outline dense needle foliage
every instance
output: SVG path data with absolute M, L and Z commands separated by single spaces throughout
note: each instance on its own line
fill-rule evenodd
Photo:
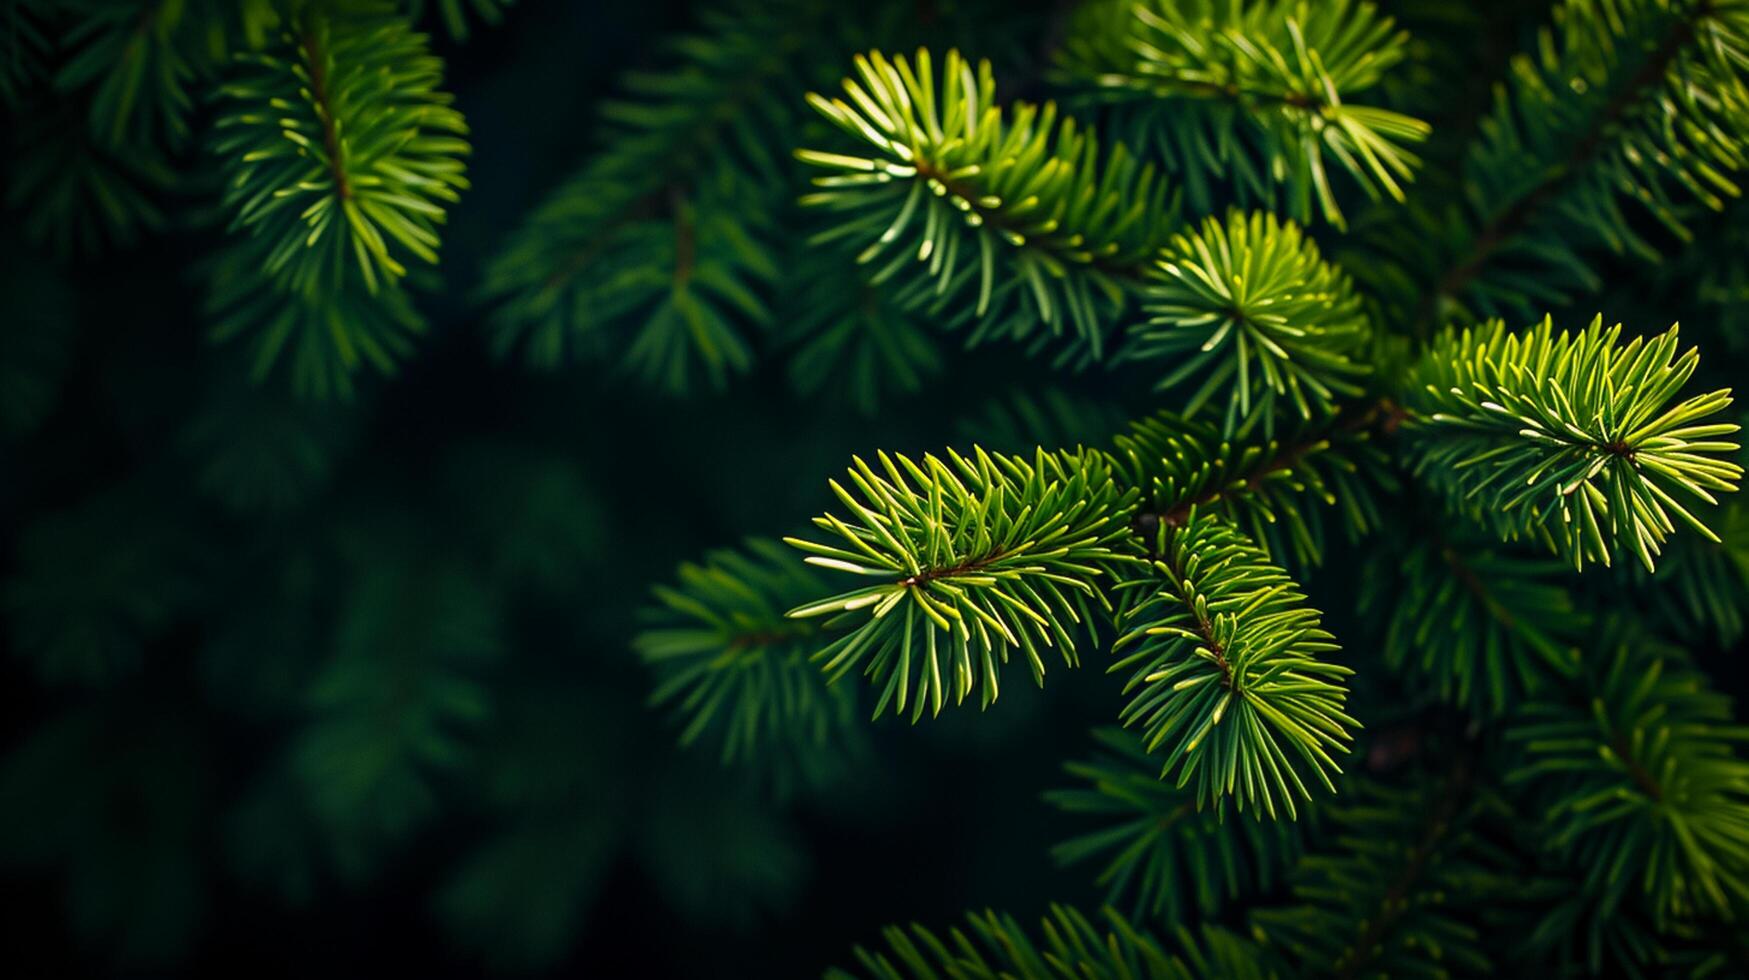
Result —
M 726 0 L 594 5 L 535 0 L 0 0 L 5 225 L 0 230 L 0 646 L 7 694 L 0 785 L 7 949 L 46 973 L 240 974 L 269 959 L 295 975 L 521 972 L 913 978 L 1749 976 L 1748 514 L 1734 385 L 1749 362 L 1749 0 L 933 0 Z

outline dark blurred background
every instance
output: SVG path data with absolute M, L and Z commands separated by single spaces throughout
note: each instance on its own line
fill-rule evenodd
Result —
M 829 793 L 786 797 L 705 747 L 680 750 L 672 718 L 646 706 L 652 682 L 630 647 L 650 586 L 707 549 L 794 531 L 829 502 L 824 481 L 859 451 L 925 451 L 969 437 L 1025 442 L 1012 399 L 1059 388 L 1070 415 L 1115 420 L 1098 378 L 1075 381 L 1006 348 L 955 354 L 922 390 L 863 415 L 835 392 L 799 397 L 775 360 L 717 394 L 668 397 L 601 365 L 540 374 L 489 357 L 470 292 L 484 262 L 523 213 L 589 154 L 598 100 L 624 69 L 657 63 L 657 42 L 695 23 L 687 4 L 519 1 L 504 24 L 459 45 L 436 32 L 449 80 L 472 129 L 471 190 L 452 212 L 437 291 L 420 297 L 433 328 L 399 378 L 367 381 L 351 404 L 303 406 L 251 389 L 238 353 L 206 342 L 198 279 L 216 232 L 180 230 L 63 263 L 24 243 L 11 208 L 0 286 L 18 338 L 27 322 L 71 325 L 31 377 L 46 405 L 31 428 L 0 441 L 0 569 L 8 605 L 0 659 L 0 930 L 10 975 L 474 975 L 491 969 L 634 976 L 813 976 L 894 921 L 944 922 L 991 904 L 1031 917 L 1049 900 L 1093 900 L 1087 873 L 1053 871 L 1046 848 L 1064 835 L 1040 795 L 1109 715 L 1117 680 L 1086 669 L 1042 694 L 1019 676 L 987 714 L 967 710 L 915 728 L 886 718 Z M 172 201 L 175 225 L 201 225 L 208 197 Z

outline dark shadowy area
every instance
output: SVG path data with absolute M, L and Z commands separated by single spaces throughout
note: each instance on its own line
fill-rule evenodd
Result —
M 242 515 L 213 494 L 189 420 L 232 408 L 246 365 L 206 340 L 197 278 L 217 232 L 194 230 L 60 264 L 6 235 L 8 303 L 59 301 L 77 328 L 54 408 L 32 434 L 0 443 L 0 573 L 17 577 L 21 539 L 48 515 L 106 511 L 103 530 L 75 528 L 66 589 L 97 588 L 104 554 L 135 545 L 186 551 L 200 590 L 97 684 L 45 681 L 38 662 L 13 649 L 0 658 L 0 733 L 9 754 L 39 748 L 59 774 L 6 801 L 5 846 L 15 859 L 0 885 L 0 931 L 17 975 L 475 976 L 536 951 L 556 975 L 639 976 L 811 976 L 891 921 L 944 920 L 985 904 L 1041 909 L 1047 900 L 1093 897 L 1083 875 L 1052 872 L 1044 851 L 1060 835 L 1039 795 L 1056 761 L 1080 749 L 1114 682 L 1088 670 L 1049 696 L 1017 683 L 996 708 L 917 729 L 888 718 L 831 803 L 777 806 L 706 749 L 678 749 L 670 719 L 645 707 L 651 680 L 630 649 L 636 610 L 679 561 L 754 533 L 782 533 L 827 503 L 821 476 L 878 447 L 925 451 L 958 437 L 991 406 L 1050 371 L 997 347 L 963 359 L 979 368 L 866 416 L 827 393 L 799 397 L 774 362 L 717 394 L 666 396 L 600 365 L 538 374 L 489 355 L 469 293 L 480 267 L 516 220 L 591 150 L 599 100 L 621 70 L 658 63 L 658 40 L 694 24 L 686 3 L 601 4 L 522 0 L 500 28 L 436 44 L 471 130 L 470 191 L 451 213 L 438 291 L 420 298 L 432 329 L 397 379 L 368 382 L 351 405 L 313 408 L 343 433 L 328 469 L 294 511 Z M 332 655 L 334 608 L 374 572 L 409 577 L 431 562 L 454 565 L 462 595 L 491 594 L 496 631 L 472 680 L 483 709 L 455 729 L 466 754 L 419 770 L 418 803 L 360 800 L 357 808 L 413 806 L 417 814 L 343 813 L 332 818 L 362 853 L 333 861 L 300 821 L 296 796 L 256 802 L 300 737 L 308 679 Z M 518 765 L 576 782 L 575 811 L 614 814 L 596 854 L 564 869 L 565 855 L 538 846 L 525 880 L 489 867 L 479 908 L 450 915 L 443 904 L 480 850 L 517 833 L 519 813 L 490 798 Z M 360 567 L 318 558 L 292 569 L 290 541 L 373 537 Z M 519 479 L 556 485 L 564 511 L 549 528 L 515 526 L 537 504 Z M 493 740 L 544 698 L 537 743 L 492 757 Z M 376 641 L 445 613 L 443 597 L 416 597 Z M 42 745 L 42 731 L 70 724 L 100 728 L 97 745 Z M 551 563 L 551 582 L 531 590 L 517 562 Z

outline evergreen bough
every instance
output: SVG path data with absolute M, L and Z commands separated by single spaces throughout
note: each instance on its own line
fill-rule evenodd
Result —
M 818 655 L 830 684 L 859 669 L 875 685 L 879 710 L 913 699 L 913 720 L 971 692 L 994 701 L 998 668 L 1019 647 L 1044 683 L 1036 647 L 1055 637 L 1071 667 L 1081 659 L 1066 629 L 1106 618 L 1128 701 L 1115 715 L 1134 730 L 1101 736 L 1124 759 L 1070 767 L 1093 785 L 1049 795 L 1058 806 L 1120 820 L 1057 849 L 1062 861 L 1103 855 L 1100 882 L 1176 929 L 1269 888 L 1269 870 L 1292 863 L 1293 903 L 1251 915 L 1257 945 L 1238 944 L 1223 976 L 1283 966 L 1341 977 L 1487 971 L 1500 963 L 1484 938 L 1489 906 L 1528 859 L 1581 873 L 1594 938 L 1644 952 L 1644 928 L 1689 938 L 1697 921 L 1733 922 L 1741 914 L 1738 752 L 1723 700 L 1660 684 L 1661 657 L 1599 659 L 1598 589 L 1568 582 L 1574 572 L 1631 558 L 1650 571 L 1661 554 L 1718 538 L 1706 518 L 1741 479 L 1728 391 L 1686 394 L 1699 360 L 1671 331 L 1642 338 L 1596 318 L 1581 331 L 1473 320 L 1436 331 L 1456 290 L 1479 292 L 1508 238 L 1540 233 L 1543 207 L 1591 224 L 1593 241 L 1637 242 L 1607 196 L 1626 191 L 1659 210 L 1676 184 L 1719 206 L 1741 134 L 1733 4 L 1566 4 L 1556 14 L 1569 49 L 1543 48 L 1546 74 L 1574 61 L 1574 104 L 1527 116 L 1569 168 L 1541 178 L 1500 114 L 1465 165 L 1548 182 L 1475 200 L 1494 210 L 1466 258 L 1415 305 L 1381 287 L 1413 281 L 1428 244 L 1391 255 L 1360 248 L 1327 260 L 1295 219 L 1347 224 L 1331 163 L 1370 196 L 1404 202 L 1409 228 L 1430 212 L 1404 192 L 1425 126 L 1393 111 L 1348 105 L 1407 55 L 1407 39 L 1369 4 L 1096 4 L 1072 22 L 1055 76 L 1132 144 L 1106 142 L 1049 103 L 998 105 L 992 70 L 959 57 L 861 55 L 841 98 L 809 98 L 846 136 L 839 149 L 803 149 L 802 161 L 832 171 L 803 202 L 843 215 L 819 241 L 848 242 L 872 289 L 970 338 L 1069 335 L 1077 367 L 1101 360 L 1155 374 L 1170 406 L 1101 448 L 1010 459 L 979 448 L 918 464 L 895 454 L 851 470 L 855 491 L 831 485 L 852 516 L 817 519 L 836 543 L 791 539 L 817 566 L 881 581 L 797 607 L 792 616 L 830 616 Z M 974 917 L 975 935 L 889 930 L 887 953 L 858 952 L 873 975 L 1172 975 L 1173 959 L 1118 918 L 1107 942 L 1079 914 L 1061 910 L 1041 952 L 1008 919 Z M 1349 538 L 1418 525 L 1370 564 L 1361 607 L 1387 617 L 1380 640 L 1348 662 L 1283 563 L 1310 569 L 1324 556 L 1331 505 Z M 1373 662 L 1419 699 L 1474 714 L 1468 732 L 1448 723 L 1373 737 L 1359 773 L 1340 762 L 1362 731 L 1349 684 Z M 1501 820 L 1521 805 L 1543 816 L 1538 857 L 1513 853 Z M 1262 829 L 1308 809 L 1336 828 L 1311 849 Z M 1283 205 L 1290 217 L 1236 209 L 1182 225 L 1180 189 L 1204 213 L 1220 200 Z M 1550 93 L 1521 61 L 1501 115 Z M 1601 682 L 1593 722 L 1560 714 Z M 1631 50 L 1647 24 L 1670 28 L 1648 58 Z M 1660 712 L 1691 702 L 1707 723 L 1665 722 Z M 1477 741 L 1474 725 L 1504 726 L 1507 749 Z M 1027 522 L 1060 530 L 1062 545 L 1048 552 Z M 1586 116 L 1590 87 L 1605 89 L 1602 120 Z M 1579 275 L 1572 244 L 1544 253 Z M 1624 961 L 1683 961 L 1673 946 Z M 1556 292 L 1527 288 L 1514 312 Z M 1684 785 L 1680 814 L 1663 779 Z M 1555 956 L 1544 937 L 1524 947 Z
M 1117 675 L 1094 757 L 1047 801 L 1093 826 L 1054 849 L 1134 915 L 1053 907 L 1038 930 L 991 911 L 949 931 L 895 926 L 853 959 L 869 977 L 1437 976 L 1509 969 L 1721 977 L 1742 965 L 1749 904 L 1749 761 L 1713 653 L 1741 643 L 1749 561 L 1738 428 L 1713 352 L 1742 352 L 1741 186 L 1749 161 L 1749 0 L 1571 0 L 1501 15 L 1534 40 L 1494 72 L 1447 79 L 1469 50 L 1426 5 L 1292 0 L 1087 0 L 1022 44 L 986 10 L 908 31 L 882 3 L 835 18 L 800 0 L 743 0 L 713 8 L 602 107 L 597 150 L 511 230 L 476 289 L 489 348 L 547 370 L 606 360 L 673 394 L 726 386 L 776 353 L 805 397 L 841 396 L 866 414 L 980 361 L 950 351 L 996 339 L 1144 401 L 1115 436 L 1103 411 L 1029 391 L 954 450 L 857 456 L 811 533 L 711 553 L 656 590 L 635 644 L 682 744 L 708 747 L 726 766 L 768 766 L 780 793 L 824 791 L 868 754 L 857 706 L 923 720 L 971 698 L 991 708 L 1011 659 L 1035 679 L 1090 661 Z M 236 514 L 295 512 L 320 493 L 346 443 L 315 407 L 418 355 L 444 225 L 467 187 L 468 130 L 421 23 L 459 39 L 521 7 L 504 0 L 9 1 L 0 6 L 0 95 L 19 154 L 4 171 L 24 235 L 59 256 L 192 226 L 214 247 L 201 272 L 214 340 L 243 344 L 257 403 L 222 385 L 181 433 L 204 493 Z M 46 683 L 115 684 L 191 615 L 221 608 L 210 647 L 273 658 L 326 637 L 321 657 L 237 693 L 304 716 L 229 819 L 279 843 L 244 866 L 294 895 L 310 889 L 312 853 L 353 879 L 435 813 L 442 777 L 462 769 L 495 709 L 481 676 L 503 647 L 505 602 L 379 506 L 307 535 L 259 540 L 262 594 L 211 581 L 223 547 L 190 547 L 186 513 L 155 513 L 140 485 L 66 509 L 28 528 L 3 590 L 11 644 Z M 534 768 L 490 795 L 521 822 L 471 858 L 440 904 L 471 935 L 496 933 L 508 866 L 541 862 L 568 910 L 605 865 L 620 814 L 565 819 L 576 777 Z M 587 509 L 561 477 L 557 505 L 503 491 L 516 467 L 491 460 L 454 512 L 488 512 L 490 563 L 530 590 L 565 582 L 585 536 L 565 515 Z M 45 424 L 68 356 L 29 310 L 26 331 L 0 348 L 8 436 Z M 35 735 L 0 782 L 18 799 L 39 794 L 58 752 L 115 741 L 141 707 L 124 698 L 113 719 L 87 707 Z M 783 827 L 747 793 L 745 819 L 680 834 L 723 852 Z M 571 713 L 525 691 L 511 700 L 541 753 Z M 184 727 L 143 725 L 154 767 L 187 778 Z M 166 784 L 104 769 L 62 788 L 83 802 Z M 64 855 L 82 882 L 105 870 L 57 827 L 28 827 L 41 855 Z M 562 953 L 551 920 L 521 919 L 532 960 Z M 108 806 L 81 805 L 78 832 L 109 840 Z M 180 840 L 195 825 L 154 802 L 153 826 Z M 700 891 L 684 860 L 661 872 L 682 896 Z M 316 566 L 343 592 L 315 613 Z M 956 33 L 989 44 L 977 59 L 946 47 Z M 1651 302 L 1611 289 L 1656 280 Z M 300 400 L 273 401 L 282 372 Z

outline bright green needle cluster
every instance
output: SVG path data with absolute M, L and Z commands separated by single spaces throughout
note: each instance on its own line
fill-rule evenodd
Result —
M 1429 136 L 1427 123 L 1374 103 L 1382 80 L 1409 54 L 1409 36 L 1366 0 L 1270 0 L 1240 4 L 1223 0 L 1101 0 L 1080 9 L 1061 48 L 1056 75 L 1074 105 L 1100 108 L 1135 149 L 1159 155 L 1199 209 L 1207 211 L 1221 184 L 1232 187 L 1243 201 L 1281 205 L 1297 221 L 1320 215 L 1340 228 L 1346 223 L 1333 178 L 1346 177 L 1372 198 L 1404 199 L 1403 187 L 1421 162 L 1409 147 Z
M 1606 328 L 1599 316 L 1583 332 L 1555 331 L 1549 318 L 1527 331 L 1513 334 L 1499 321 L 1442 336 L 1413 368 L 1405 394 L 1407 454 L 1417 473 L 1442 492 L 1454 508 L 1476 516 L 1503 535 L 1531 537 L 1581 568 L 1587 560 L 1606 564 L 1625 550 L 1649 567 L 1679 522 L 1713 540 L 1717 538 L 1689 508 L 1696 501 L 1716 503 L 1715 492 L 1735 492 L 1743 468 L 1728 458 L 1738 444 L 1723 440 L 1740 426 L 1713 419 L 1732 402 L 1728 388 L 1673 402 L 1699 363 L 1695 349 L 1679 352 L 1677 327 L 1651 338 L 1636 337 L 1623 344 L 1621 325 Z
M 1359 295 L 1346 273 L 1322 260 L 1316 245 L 1294 224 L 1280 222 L 1272 213 L 1233 213 L 1224 222 L 1210 216 L 1193 233 L 1176 234 L 1151 271 L 1142 306 L 1151 318 L 1130 328 L 1129 357 L 1165 371 L 1156 388 L 1171 389 L 1194 383 L 1183 412 L 1193 416 L 1206 404 L 1220 409 L 1225 436 L 1259 425 L 1272 434 L 1276 417 L 1287 414 L 1306 420 L 1332 414 L 1340 400 L 1358 397 L 1368 367 L 1363 358 L 1371 329 Z
M 1333 756 L 1347 752 L 1357 721 L 1344 712 L 1348 667 L 1320 659 L 1339 648 L 1291 580 L 1252 543 L 1224 523 L 1191 512 L 1182 526 L 1160 523 L 1150 542 L 1152 573 L 1124 583 L 1141 594 L 1121 615 L 1113 672 L 1129 672 L 1125 690 L 1131 697 L 1120 715 L 1126 726 L 1139 726 L 1149 752 L 1164 751 L 1163 776 L 1175 776 L 1180 788 L 1194 783 L 1197 806 L 1218 805 L 1230 796 L 1241 810 L 1250 804 L 1275 817 L 1278 805 L 1290 817 L 1297 814 L 1296 800 L 1312 799 L 1302 769 L 1331 792 L 1340 767 Z
M 1136 493 L 1119 489 L 1109 460 L 1097 451 L 1037 452 L 1031 459 L 976 450 L 969 457 L 950 451 L 945 459 L 928 454 L 920 461 L 882 452 L 878 469 L 857 458 L 848 474 L 849 488 L 833 480 L 831 488 L 848 513 L 845 519 L 829 513 L 814 520 L 830 543 L 788 537 L 817 566 L 882 581 L 792 609 L 792 618 L 826 617 L 827 630 L 849 630 L 814 654 L 834 680 L 860 667 L 879 694 L 874 714 L 911 707 L 913 720 L 978 691 L 985 707 L 997 698 L 999 670 L 1013 654 L 1022 656 L 1041 685 L 1048 647 L 1073 667 L 1080 636 L 1097 622 L 1093 613 L 1109 608 L 1104 585 L 1117 567 L 1137 561 L 1128 525 Z
M 844 97 L 809 96 L 810 105 L 862 146 L 862 153 L 801 149 L 802 161 L 832 171 L 803 202 L 832 212 L 839 220 L 821 239 L 848 238 L 865 245 L 856 260 L 875 265 L 874 279 L 955 324 L 970 323 L 973 341 L 994 335 L 1027 341 L 1069 336 L 1078 352 L 1099 358 L 1153 257 L 1178 222 L 1164 183 L 1119 146 L 1103 149 L 1093 133 L 1062 116 L 1054 105 L 998 104 L 990 64 L 973 65 L 951 50 L 938 69 L 927 49 L 910 59 L 873 53 L 856 57 L 857 79 L 846 80 Z

